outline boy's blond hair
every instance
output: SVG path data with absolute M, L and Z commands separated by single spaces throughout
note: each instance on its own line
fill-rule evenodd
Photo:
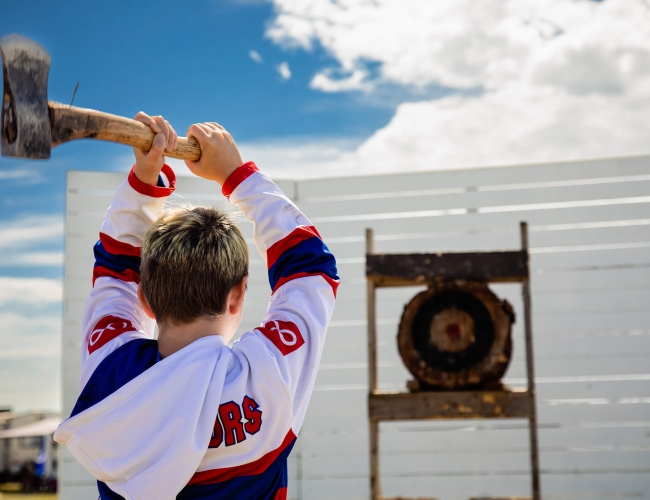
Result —
M 243 236 L 235 224 L 231 216 L 215 208 L 198 207 L 194 208 L 173 208 L 162 213 L 147 232 L 144 239 L 141 264 L 141 288 L 159 324 L 169 322 L 176 324 L 188 323 L 202 317 L 214 318 L 225 311 L 228 294 L 248 273 L 249 262 L 248 249 Z

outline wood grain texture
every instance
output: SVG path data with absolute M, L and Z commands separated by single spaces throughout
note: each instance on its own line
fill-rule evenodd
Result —
M 416 295 L 405 307 L 401 317 L 397 339 L 399 352 L 404 364 L 420 383 L 423 389 L 440 388 L 452 389 L 485 388 L 498 383 L 510 364 L 512 349 L 511 324 L 515 321 L 512 306 L 506 301 L 502 301 L 484 284 L 457 280 L 452 282 L 439 283 Z M 478 318 L 468 317 L 472 328 L 476 327 L 476 331 L 472 334 L 472 346 L 476 346 L 490 337 L 490 325 L 493 329 L 491 342 L 481 358 L 470 363 L 466 357 L 460 357 L 441 346 L 440 341 L 431 338 L 431 342 L 438 349 L 439 355 L 437 363 L 442 363 L 442 359 L 455 358 L 452 369 L 442 364 L 436 364 L 423 352 L 417 346 L 417 335 L 416 316 L 431 306 L 430 300 L 441 300 L 449 294 L 465 294 L 481 302 L 490 322 L 479 328 Z M 439 318 L 446 313 L 461 311 L 453 306 L 439 312 L 431 319 Z M 463 350 L 472 348 L 468 344 Z
M 149 151 L 155 134 L 149 127 L 138 121 L 94 110 L 74 107 L 54 102 L 49 102 L 50 118 L 52 133 L 52 146 L 57 146 L 65 142 L 78 139 L 96 139 L 128 145 L 138 148 L 144 151 Z M 176 149 L 164 155 L 169 157 L 195 161 L 201 158 L 201 152 L 198 142 L 193 138 L 179 137 Z
M 394 254 L 382 254 L 366 255 L 366 275 L 378 286 L 394 286 L 432 283 L 439 280 L 460 279 L 482 282 L 515 282 L 525 280 L 528 276 L 528 255 L 526 251 L 507 251 L 503 252 L 477 252 L 436 254 L 432 253 Z
M 497 391 L 452 391 L 404 393 L 377 392 L 369 395 L 369 416 L 371 420 L 446 419 L 491 418 L 510 418 L 514 417 L 527 418 L 532 410 L 531 397 L 527 391 L 516 391 L 501 390 Z

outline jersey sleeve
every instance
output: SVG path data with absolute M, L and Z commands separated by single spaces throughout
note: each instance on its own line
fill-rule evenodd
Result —
M 339 279 L 335 259 L 314 226 L 271 180 L 258 171 L 254 163 L 248 162 L 232 174 L 224 184 L 222 191 L 254 225 L 255 245 L 266 264 L 271 292 L 268 308 L 259 327 L 241 337 L 241 346 L 247 344 L 246 339 L 255 336 L 263 343 L 277 370 L 291 403 L 295 430 L 301 425 L 313 387 L 324 344 L 327 328 L 333 311 Z
M 119 187 L 107 212 L 99 234 L 99 239 L 94 247 L 95 262 L 92 276 L 93 286 L 85 305 L 82 317 L 82 388 L 103 359 L 122 345 L 136 338 L 154 338 L 155 322 L 144 313 L 137 298 L 137 288 L 140 281 L 140 261 L 143 238 L 147 230 L 163 209 L 166 199 L 175 189 L 175 174 L 169 166 L 164 165 L 156 186 L 146 184 L 137 179 L 133 168 L 124 183 Z

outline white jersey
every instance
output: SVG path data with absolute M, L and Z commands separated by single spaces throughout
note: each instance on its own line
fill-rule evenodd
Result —
M 286 499 L 287 459 L 304 418 L 318 368 L 339 282 L 335 260 L 310 222 L 271 180 L 267 179 L 251 161 L 238 168 L 225 183 L 222 191 L 255 226 L 255 245 L 267 265 L 271 291 L 268 309 L 258 328 L 245 334 L 229 348 L 219 336 L 208 336 L 161 360 L 153 335 L 155 324 L 143 312 L 137 298 L 141 246 L 144 233 L 163 209 L 166 198 L 174 191 L 175 175 L 165 164 L 157 186 L 145 185 L 136 178 L 132 169 L 127 181 L 117 191 L 95 247 L 96 262 L 93 275 L 93 286 L 83 313 L 82 392 L 70 418 L 61 424 L 54 436 L 97 478 L 101 499 L 241 498 Z

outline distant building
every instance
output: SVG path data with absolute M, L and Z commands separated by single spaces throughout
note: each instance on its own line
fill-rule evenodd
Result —
M 0 409 L 0 483 L 7 482 L 21 482 L 36 490 L 40 485 L 56 483 L 57 471 L 57 443 L 53 441 L 52 436 L 61 421 L 59 415 L 51 413 L 37 412 L 25 414 L 17 414 L 5 409 Z

